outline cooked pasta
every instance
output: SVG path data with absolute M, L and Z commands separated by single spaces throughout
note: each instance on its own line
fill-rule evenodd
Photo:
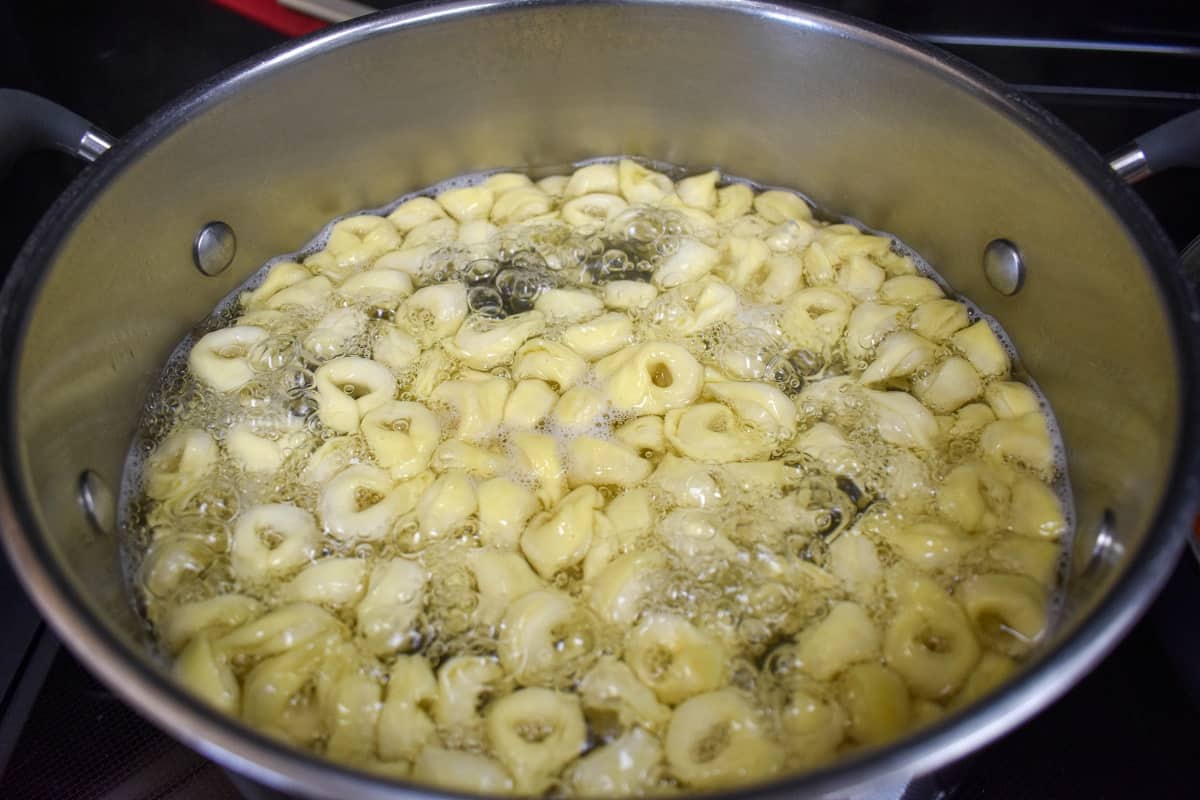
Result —
M 509 172 L 455 182 L 382 210 L 339 219 L 308 251 L 271 263 L 180 348 L 147 408 L 123 517 L 141 603 L 178 680 L 203 701 L 288 743 L 387 777 L 482 794 L 641 796 L 742 786 L 793 773 L 893 739 L 973 702 L 1018 670 L 1052 628 L 1060 561 L 1071 530 L 1061 452 L 1048 407 L 1019 371 L 1001 330 L 950 291 L 895 240 L 850 223 L 829 223 L 798 193 L 729 181 L 716 170 L 679 178 L 630 159 L 592 163 L 540 180 Z

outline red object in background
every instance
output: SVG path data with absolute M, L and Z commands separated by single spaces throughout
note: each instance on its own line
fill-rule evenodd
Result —
M 293 11 L 280 5 L 274 0 L 210 0 L 215 4 L 223 7 L 281 33 L 285 35 L 295 37 L 304 35 L 328 26 L 327 22 Z

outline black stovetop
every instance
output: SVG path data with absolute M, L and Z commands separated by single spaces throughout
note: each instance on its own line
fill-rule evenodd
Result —
M 1169 584 L 1140 624 L 1106 660 L 1066 696 L 1025 725 L 959 765 L 911 784 L 904 798 L 939 797 L 946 799 L 1200 797 L 1191 770 L 1200 763 L 1200 639 L 1192 619 L 1200 610 L 1200 567 L 1186 552 Z M 818 3 L 919 35 L 997 74 L 1051 109 L 1103 153 L 1181 112 L 1200 107 L 1200 4 L 1168 0 L 1117 6 L 1044 2 L 989 4 L 903 0 L 844 0 Z M 0 557 L 0 798 L 175 800 L 238 798 L 254 792 L 160 732 L 111 695 L 46 630 Z M 70 107 L 118 136 L 178 94 L 219 70 L 279 42 L 286 37 L 203 0 L 141 0 L 80 4 L 59 1 L 0 5 L 0 85 L 33 90 Z M 41 153 L 24 160 L 0 180 L 0 276 L 41 214 L 81 168 L 65 156 Z M 1200 233 L 1200 171 L 1183 170 L 1153 178 L 1137 188 L 1180 248 Z

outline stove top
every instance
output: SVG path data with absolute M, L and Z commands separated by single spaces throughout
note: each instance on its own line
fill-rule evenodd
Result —
M 1200 606 L 1200 566 L 1186 553 L 1165 590 L 1130 636 L 1090 675 L 1038 717 L 969 759 L 935 774 L 879 788 L 878 796 L 894 800 L 989 800 L 996 798 L 1196 797 L 1191 771 L 1200 760 L 1200 640 L 1192 616 Z M 1200 12 L 1170 0 L 1097 8 L 1075 15 L 1065 3 L 960 4 L 953 1 L 846 0 L 816 3 L 888 25 L 925 39 L 995 73 L 1046 106 L 1103 153 L 1200 103 Z M 276 796 L 226 772 L 166 736 L 125 706 L 79 665 L 41 621 L 0 557 L 0 797 L 34 800 L 217 800 Z M 284 40 L 285 36 L 213 3 L 189 0 L 77 4 L 56 1 L 0 5 L 0 84 L 47 95 L 119 136 L 172 98 L 215 72 Z M 81 167 L 63 155 L 39 154 L 25 159 L 0 179 L 0 277 L 41 215 Z M 1179 248 L 1200 234 L 1200 170 L 1177 170 L 1137 186 Z

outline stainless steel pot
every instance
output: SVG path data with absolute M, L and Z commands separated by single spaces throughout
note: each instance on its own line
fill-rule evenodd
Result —
M 447 176 L 488 167 L 547 168 L 597 154 L 636 154 L 794 187 L 904 239 L 927 256 L 947 279 L 1000 320 L 1053 403 L 1066 441 L 1079 519 L 1063 619 L 1052 639 L 1018 678 L 984 701 L 898 743 L 747 794 L 819 796 L 905 771 L 929 770 L 984 745 L 1048 704 L 1098 661 L 1137 618 L 1170 570 L 1195 509 L 1198 419 L 1196 313 L 1165 236 L 1136 197 L 1085 144 L 1052 117 L 1003 85 L 951 57 L 884 30 L 826 13 L 720 0 L 585 3 L 484 0 L 376 16 L 288 45 L 218 77 L 159 113 L 84 171 L 42 221 L 22 252 L 0 297 L 0 522 L 9 556 L 43 613 L 80 659 L 142 713 L 208 757 L 264 783 L 306 796 L 374 798 L 433 794 L 354 772 L 293 751 L 213 712 L 181 691 L 152 657 L 120 576 L 103 487 L 116 487 L 141 401 L 171 349 L 193 323 L 272 254 L 293 250 L 332 216 L 374 205 Z M 1026 270 L 1021 289 L 1010 297 L 994 291 L 980 266 L 986 249 L 997 238 L 1016 244 Z M 196 235 L 213 219 L 227 222 L 238 239 L 229 269 Z M 78 119 L 52 134 L 68 150 L 79 145 L 88 126 Z M 90 152 L 103 151 L 103 136 L 91 132 Z

